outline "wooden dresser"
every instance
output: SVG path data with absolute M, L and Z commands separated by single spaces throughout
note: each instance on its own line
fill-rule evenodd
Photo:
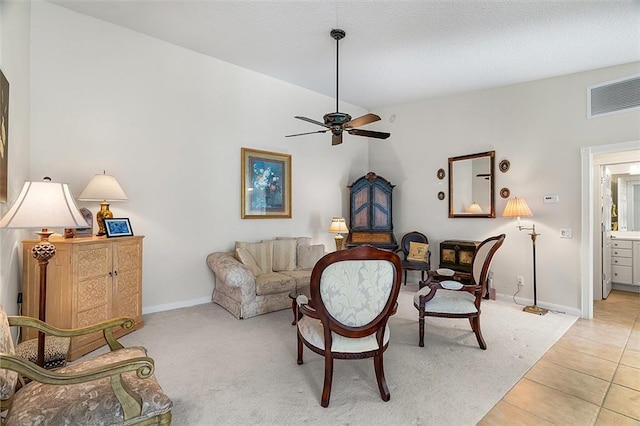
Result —
M 56 254 L 49 263 L 47 270 L 47 299 L 46 322 L 60 328 L 76 328 L 91 325 L 97 322 L 118 317 L 132 317 L 136 323 L 134 330 L 143 326 L 141 307 L 142 303 L 142 236 L 133 236 L 108 239 L 104 237 L 92 237 L 49 240 L 56 246 Z M 25 240 L 23 244 L 23 315 L 38 318 L 39 280 L 39 265 L 30 253 L 32 248 L 39 240 Z M 105 344 L 101 332 L 72 339 L 68 359 L 72 361 Z M 23 329 L 22 341 L 37 337 L 37 331 L 30 329 Z M 116 336 L 127 334 L 122 329 L 115 332 Z
M 440 243 L 440 262 L 439 267 L 451 269 L 455 271 L 466 272 L 471 272 L 472 266 L 472 260 L 479 242 L 477 241 L 455 240 L 445 240 Z

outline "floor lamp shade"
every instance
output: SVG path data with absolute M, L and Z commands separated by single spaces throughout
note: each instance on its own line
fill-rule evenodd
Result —
M 38 261 L 40 277 L 39 290 L 39 319 L 44 322 L 46 318 L 47 267 L 49 260 L 55 256 L 56 247 L 48 241 L 52 233 L 49 228 L 80 228 L 89 226 L 80 212 L 71 194 L 67 184 L 45 181 L 43 182 L 26 182 L 20 194 L 5 216 L 0 221 L 0 228 L 42 229 L 36 233 L 40 236 L 40 242 L 33 247 L 32 252 L 33 257 Z M 37 362 L 39 366 L 44 366 L 45 352 L 45 334 L 39 331 Z
M 119 202 L 128 201 L 128 198 L 122 188 L 114 177 L 104 173 L 95 175 L 90 181 L 77 199 L 84 201 L 89 201 L 100 202 L 101 206 L 100 210 L 96 215 L 97 222 L 99 227 L 98 235 L 105 235 L 104 222 L 104 218 L 112 218 L 113 214 L 109 209 L 109 202 Z

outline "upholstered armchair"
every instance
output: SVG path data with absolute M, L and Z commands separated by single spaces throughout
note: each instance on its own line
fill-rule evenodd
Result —
M 297 334 L 298 364 L 303 364 L 303 344 L 315 353 L 325 356 L 325 372 L 321 403 L 324 408 L 329 404 L 332 381 L 334 359 L 357 359 L 373 357 L 376 376 L 381 397 L 385 402 L 391 398 L 385 379 L 383 365 L 383 353 L 389 345 L 390 332 L 387 322 L 390 315 L 396 312 L 401 279 L 401 265 L 399 257 L 394 252 L 369 246 L 361 246 L 352 249 L 337 251 L 324 256 L 315 266 L 312 273 L 310 285 L 311 301 L 304 294 L 297 298 L 300 316 L 297 325 Z
M 143 347 L 124 348 L 114 337 L 113 332 L 118 326 L 127 329 L 134 326 L 133 320 L 125 318 L 114 319 L 80 329 L 64 330 L 52 327 L 34 318 L 13 316 L 8 317 L 0 305 L 0 399 L 3 411 L 7 410 L 3 425 L 67 425 L 156 424 L 167 425 L 171 423 L 172 402 L 163 392 L 154 375 L 154 360 L 148 357 Z M 15 355 L 10 326 L 32 327 L 49 334 L 64 337 L 74 337 L 96 332 L 102 332 L 110 352 L 54 370 L 47 370 L 28 360 Z M 32 379 L 24 385 L 21 376 Z
M 414 295 L 414 305 L 419 312 L 419 346 L 424 347 L 424 337 L 425 317 L 467 318 L 474 333 L 481 349 L 486 349 L 487 345 L 482 335 L 480 326 L 481 302 L 487 289 L 487 278 L 492 259 L 496 252 L 502 245 L 505 238 L 505 233 L 486 239 L 480 243 L 472 260 L 472 273 L 456 272 L 452 270 L 440 269 L 433 271 L 429 271 L 427 280 L 419 283 L 420 290 Z

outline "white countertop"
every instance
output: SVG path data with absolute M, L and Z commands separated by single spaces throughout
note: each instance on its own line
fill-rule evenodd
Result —
M 612 239 L 639 240 L 640 240 L 640 232 L 634 231 L 612 231 L 611 236 Z

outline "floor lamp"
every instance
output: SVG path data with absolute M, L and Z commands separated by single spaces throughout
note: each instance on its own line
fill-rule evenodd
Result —
M 40 236 L 40 241 L 32 248 L 32 255 L 38 261 L 39 269 L 39 320 L 46 321 L 47 265 L 56 252 L 55 246 L 48 239 L 53 233 L 49 228 L 80 228 L 87 227 L 87 223 L 78 208 L 71 194 L 67 184 L 51 182 L 49 177 L 42 182 L 26 182 L 19 196 L 7 213 L 0 221 L 0 228 L 15 229 L 42 229 L 35 233 Z M 44 354 L 45 336 L 43 332 L 38 332 L 38 349 L 37 364 L 44 367 Z
M 520 221 L 520 217 L 529 217 L 533 216 L 532 212 L 524 199 L 517 197 L 508 201 L 502 215 L 504 217 L 517 217 L 517 226 L 520 231 L 529 229 L 532 242 L 533 258 L 533 284 L 534 304 L 531 306 L 526 306 L 523 311 L 539 315 L 545 315 L 549 310 L 537 306 L 536 258 L 536 239 L 539 234 L 535 232 L 535 223 L 530 227 L 521 226 Z

